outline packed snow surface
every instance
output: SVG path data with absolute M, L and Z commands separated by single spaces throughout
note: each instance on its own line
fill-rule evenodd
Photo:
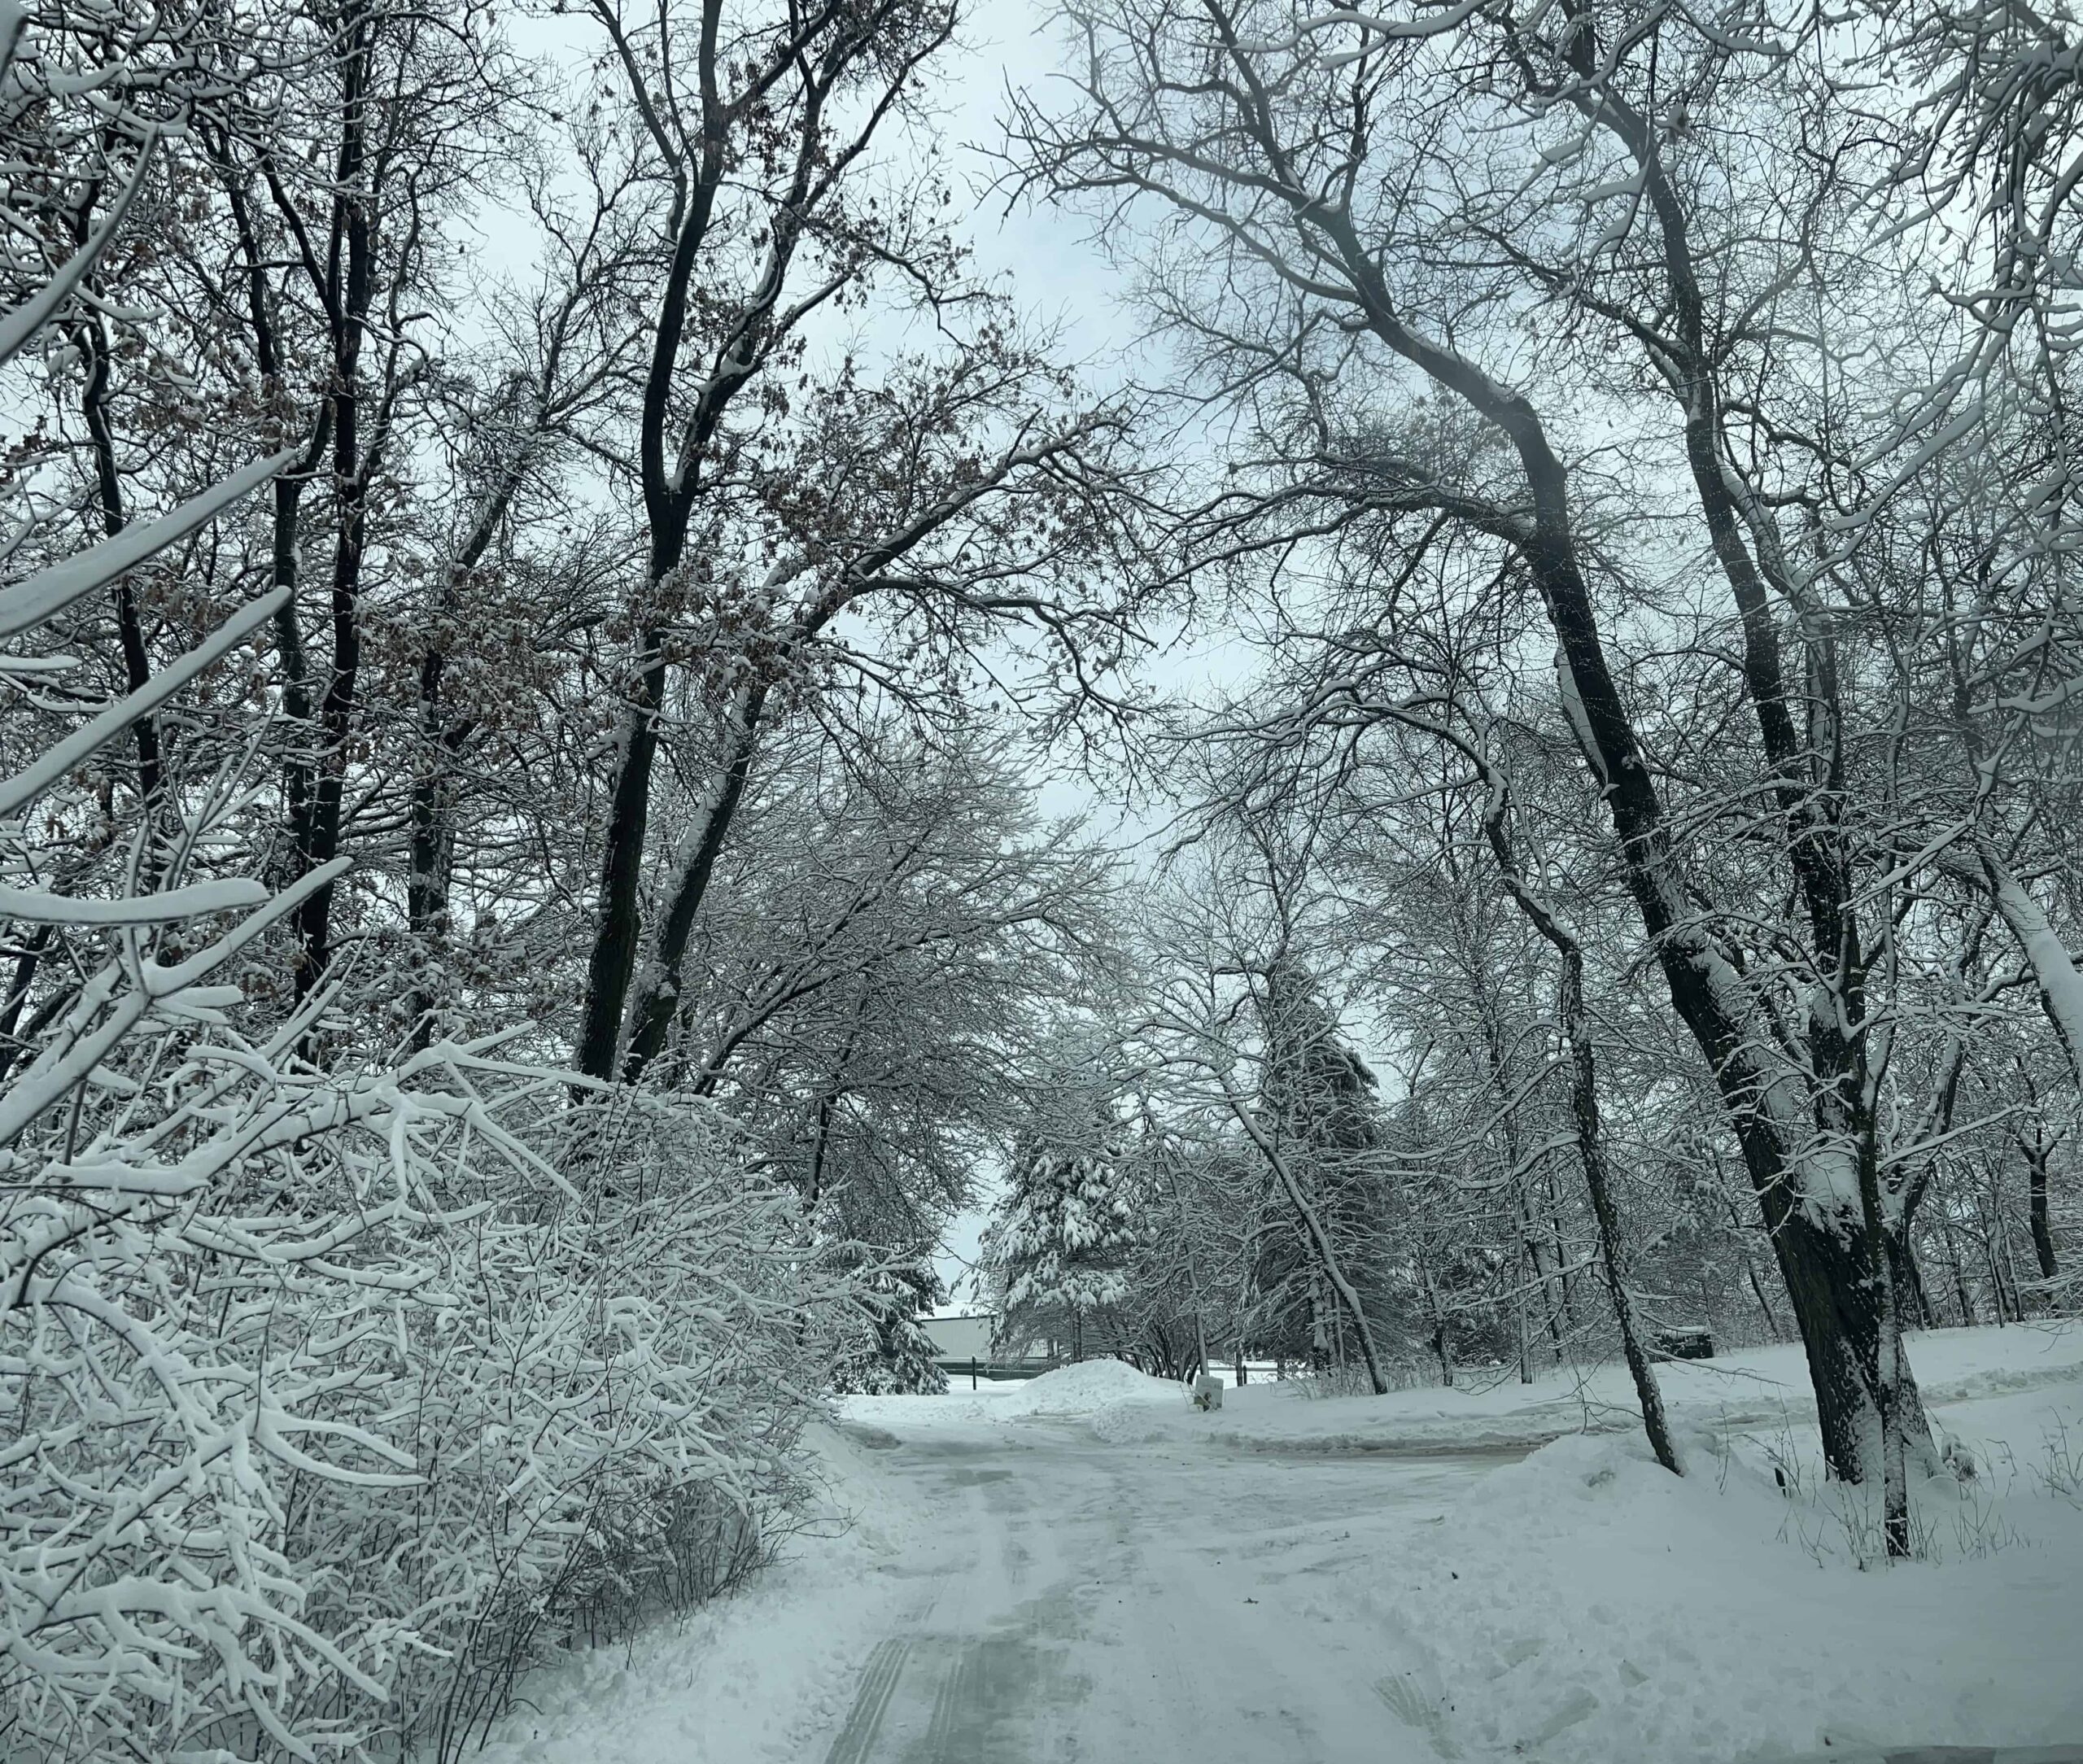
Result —
M 1873 1516 L 1821 1478 L 1794 1348 L 1665 1369 L 1688 1475 L 1660 1471 L 1625 1421 L 1625 1376 L 1312 1401 L 1291 1386 L 1248 1386 L 1214 1415 L 1194 1411 L 1178 1388 L 1118 1367 L 1081 1366 L 987 1395 L 846 1399 L 841 1427 L 824 1439 L 828 1516 L 856 1515 L 843 1534 L 803 1536 L 779 1570 L 684 1627 L 539 1679 L 487 1755 L 496 1764 L 1014 1764 L 1072 1757 L 1167 1764 L 1430 1764 L 1437 1759 L 1534 1758 L 1555 1764 L 1745 1764 L 1922 1744 L 2046 1745 L 2083 1743 L 2083 1332 L 2015 1329 L 1919 1335 L 1911 1350 L 1958 1471 L 1916 1490 L 1926 1559 L 1891 1569 L 1875 1558 Z
M 521 1686 L 521 1706 L 500 1726 L 479 1758 L 490 1764 L 773 1764 L 821 1755 L 801 1749 L 801 1736 L 845 1715 L 859 1663 L 899 1613 L 904 1561 L 920 1544 L 911 1488 L 876 1462 L 894 1441 L 867 1429 L 857 1435 L 823 1427 L 813 1437 L 823 1479 L 801 1533 L 788 1544 L 782 1561 L 739 1592 L 716 1601 L 681 1623 L 663 1625 L 630 1644 L 600 1647 Z

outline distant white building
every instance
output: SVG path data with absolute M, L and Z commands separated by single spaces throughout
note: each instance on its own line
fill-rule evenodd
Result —
M 991 1339 L 996 1317 L 989 1312 L 920 1318 L 920 1324 L 934 1347 L 936 1360 L 941 1363 L 989 1361 L 991 1357 Z

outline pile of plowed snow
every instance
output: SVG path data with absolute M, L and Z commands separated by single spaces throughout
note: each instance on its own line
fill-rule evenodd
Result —
M 1510 1378 L 1489 1386 L 1465 1379 L 1451 1389 L 1421 1386 L 1385 1395 L 1305 1398 L 1304 1381 L 1263 1381 L 1226 1391 L 1221 1411 L 1203 1415 L 1182 1403 L 1174 1414 L 1146 1409 L 1109 1419 L 1097 1430 L 1112 1443 L 1177 1434 L 1227 1446 L 1282 1452 L 1448 1451 L 1534 1447 L 1584 1430 L 1631 1433 L 1640 1426 L 1630 1378 L 1622 1363 L 1556 1369 L 1524 1386 Z M 1928 1408 L 2083 1384 L 2083 1325 L 2063 1321 L 2020 1325 L 1910 1331 L 1905 1341 L 1911 1369 Z M 1666 1409 L 1678 1425 L 1770 1434 L 1786 1427 L 1813 1425 L 1813 1399 L 1805 1356 L 1797 1343 L 1723 1351 L 1710 1360 L 1660 1363 L 1656 1370 Z
M 1003 1382 L 972 1392 L 957 1382 L 945 1395 L 847 1396 L 840 1399 L 840 1412 L 849 1423 L 904 1431 L 922 1426 L 1015 1421 L 1024 1418 L 1079 1416 L 1155 1402 L 1186 1403 L 1180 1385 L 1148 1376 L 1120 1361 L 1107 1358 L 1065 1366 L 1024 1382 Z
M 1148 1376 L 1120 1361 L 1106 1358 L 1063 1367 L 1027 1382 L 1021 1390 L 995 1401 L 993 1413 L 1064 1415 L 1083 1414 L 1124 1401 L 1184 1401 L 1181 1386 L 1172 1382 Z

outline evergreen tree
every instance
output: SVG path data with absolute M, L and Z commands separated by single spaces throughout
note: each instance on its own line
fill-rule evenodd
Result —
M 984 1239 L 984 1257 L 999 1312 L 998 1334 L 1000 1342 L 1019 1346 L 1039 1336 L 1069 1340 L 1073 1360 L 1083 1357 L 1087 1319 L 1127 1295 L 1130 1260 L 1137 1240 L 1133 1212 L 1102 1111 L 1091 1131 L 1074 1138 L 1033 1133 L 1022 1142 L 1015 1155 L 1010 1189 Z
M 1373 1073 L 1343 1039 L 1337 1019 L 1299 963 L 1282 959 L 1268 972 L 1262 1006 L 1266 1053 L 1259 1102 L 1268 1126 L 1286 1147 L 1344 1273 L 1373 1321 L 1389 1306 L 1391 1276 L 1383 1239 L 1390 1201 L 1381 1172 L 1382 1129 Z M 1269 1191 L 1254 1258 L 1253 1282 L 1260 1296 L 1257 1335 L 1261 1351 L 1319 1364 L 1345 1363 L 1347 1327 L 1306 1232 L 1282 1195 Z
M 948 1386 L 936 1358 L 936 1348 L 920 1321 L 923 1314 L 946 1301 L 946 1290 L 928 1260 L 923 1259 L 876 1270 L 868 1276 L 854 1301 L 861 1314 L 842 1342 L 832 1374 L 832 1390 L 841 1395 L 944 1394 Z

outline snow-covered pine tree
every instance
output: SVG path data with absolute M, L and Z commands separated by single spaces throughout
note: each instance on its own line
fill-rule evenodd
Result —
M 998 1308 L 998 1341 L 1021 1346 L 1039 1337 L 1068 1341 L 1072 1360 L 1084 1358 L 1087 1326 L 1095 1313 L 1125 1296 L 1129 1260 L 1137 1240 L 1134 1214 L 1103 1112 L 1085 1132 L 1074 1135 L 1032 1131 L 1015 1152 L 1009 1190 L 985 1237 L 983 1254 Z
M 1259 1102 L 1266 1130 L 1281 1142 L 1304 1201 L 1317 1213 L 1323 1240 L 1320 1245 L 1274 1184 L 1269 1194 L 1268 1228 L 1259 1235 L 1255 1280 L 1264 1300 L 1264 1347 L 1277 1356 L 1307 1358 L 1315 1364 L 1343 1364 L 1363 1321 L 1372 1326 L 1387 1302 L 1384 1233 L 1391 1205 L 1378 1152 L 1382 1138 L 1374 1074 L 1343 1039 L 1338 1020 L 1301 964 L 1283 958 L 1267 972 L 1262 1009 L 1266 1052 Z M 1333 1258 L 1362 1316 L 1346 1316 L 1325 1256 Z
M 924 1313 L 946 1301 L 946 1290 L 928 1259 L 922 1255 L 913 1260 L 878 1268 L 867 1275 L 854 1303 L 860 1316 L 842 1342 L 832 1373 L 832 1388 L 839 1394 L 944 1394 L 946 1378 L 935 1356 L 937 1349 L 919 1321 Z

